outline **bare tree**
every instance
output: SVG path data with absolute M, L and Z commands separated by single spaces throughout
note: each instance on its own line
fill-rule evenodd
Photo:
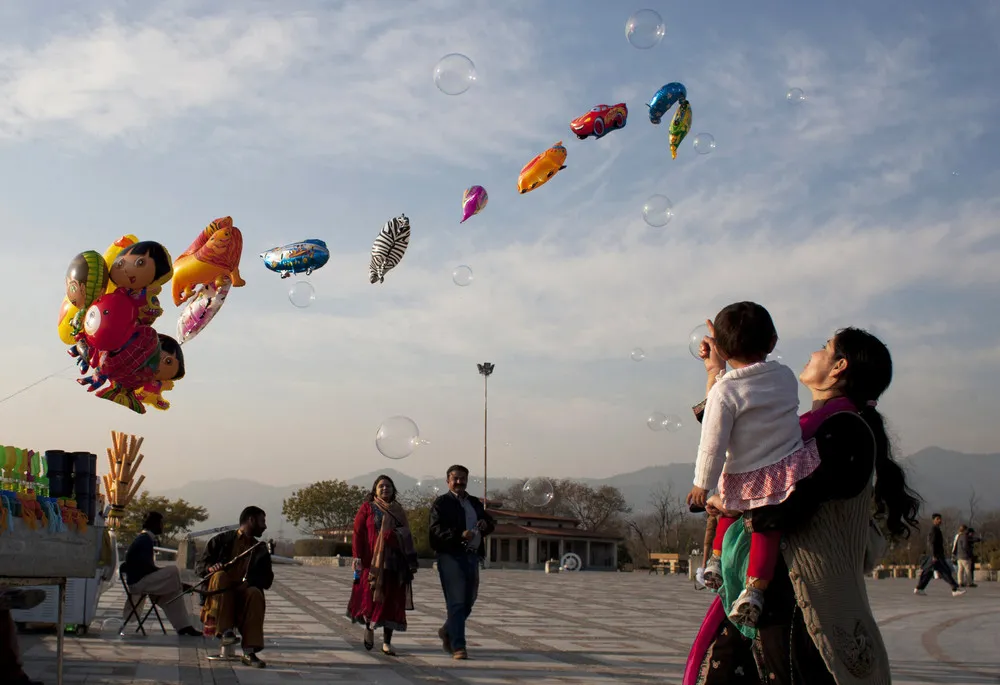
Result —
M 968 502 L 969 511 L 968 522 L 968 527 L 974 527 L 974 523 L 979 503 L 979 498 L 974 487 L 970 488 L 970 494 Z
M 618 488 L 606 485 L 596 488 L 580 482 L 565 480 L 558 484 L 556 499 L 557 508 L 580 521 L 581 527 L 586 530 L 595 531 L 605 531 L 620 524 L 619 515 L 630 513 L 631 508 Z

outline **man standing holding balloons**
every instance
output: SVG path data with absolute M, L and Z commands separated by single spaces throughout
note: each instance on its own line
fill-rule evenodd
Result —
M 433 503 L 430 514 L 429 531 L 430 546 L 437 554 L 437 565 L 447 607 L 447 621 L 438 632 L 443 648 L 457 660 L 468 659 L 465 625 L 478 595 L 480 560 L 485 557 L 485 538 L 495 530 L 495 520 L 486 512 L 482 502 L 467 492 L 469 469 L 460 465 L 452 465 L 447 472 L 448 492 L 438 497 Z

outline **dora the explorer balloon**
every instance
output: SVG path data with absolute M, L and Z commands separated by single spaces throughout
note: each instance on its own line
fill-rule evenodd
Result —
M 151 406 L 159 410 L 168 410 L 171 403 L 163 398 L 163 393 L 173 389 L 174 382 L 183 378 L 185 374 L 185 365 L 181 345 L 173 338 L 163 334 L 158 334 L 160 349 L 159 364 L 153 380 L 146 383 L 135 392 L 137 399 L 144 404 Z
M 65 281 L 65 298 L 61 307 L 58 332 L 61 340 L 70 345 L 74 344 L 79 336 L 83 321 L 83 312 L 100 296 L 106 292 L 109 278 L 107 266 L 102 255 L 95 251 L 86 251 L 77 255 L 71 262 L 66 272 Z
M 239 228 L 234 226 L 232 218 L 227 216 L 217 219 L 208 225 L 188 248 L 177 259 L 173 266 L 174 273 L 172 292 L 175 305 L 179 306 L 195 295 L 196 286 L 214 285 L 218 288 L 230 283 L 233 287 L 241 287 L 246 284 L 240 275 L 239 268 L 243 245 L 242 235 Z
M 167 250 L 162 244 L 152 241 L 138 241 L 134 235 L 127 235 L 117 240 L 104 255 L 109 268 L 110 282 L 108 290 L 119 290 L 125 292 L 135 303 L 138 311 L 137 320 L 140 325 L 151 325 L 163 312 L 158 297 L 163 287 L 173 276 L 172 260 Z

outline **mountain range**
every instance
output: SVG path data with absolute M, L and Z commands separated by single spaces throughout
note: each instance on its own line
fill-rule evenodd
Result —
M 980 513 L 1000 509 L 1000 454 L 968 454 L 935 447 L 929 447 L 901 460 L 911 485 L 924 499 L 924 513 L 951 508 L 968 513 L 971 497 L 975 497 L 975 506 Z M 152 494 L 184 499 L 193 504 L 204 506 L 209 512 L 209 520 L 195 528 L 202 529 L 236 523 L 241 508 L 253 503 L 268 512 L 269 537 L 294 539 L 301 534 L 280 516 L 283 500 L 309 483 L 288 485 L 270 485 L 243 479 L 226 479 L 217 481 L 193 481 L 181 487 L 161 490 Z M 677 463 L 647 468 L 606 478 L 586 478 L 576 479 L 593 486 L 609 485 L 617 487 L 636 513 L 648 508 L 652 492 L 669 486 L 675 496 L 683 496 L 689 490 L 694 468 L 693 463 Z M 390 469 L 349 478 L 348 483 L 369 488 L 377 475 L 383 472 L 393 478 L 401 492 L 421 490 L 432 493 L 435 487 L 444 491 L 444 478 L 419 480 L 409 475 Z M 512 478 L 496 478 L 489 481 L 489 491 L 503 490 L 519 480 Z M 474 482 L 470 487 L 474 494 L 482 487 Z

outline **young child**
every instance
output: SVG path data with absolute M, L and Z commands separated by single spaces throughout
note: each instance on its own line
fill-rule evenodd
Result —
M 779 503 L 785 500 L 794 488 L 795 483 L 811 473 L 820 464 L 814 441 L 804 447 L 798 414 L 798 380 L 790 369 L 775 361 L 765 361 L 778 340 L 771 316 L 763 306 L 752 302 L 739 302 L 721 309 L 714 321 L 715 347 L 732 369 L 719 377 L 706 398 L 699 449 L 695 469 L 694 486 L 688 496 L 688 503 L 703 507 L 710 490 L 718 487 L 724 509 L 731 513 Z M 746 587 L 731 607 L 730 619 L 739 624 L 754 626 L 763 607 L 763 592 L 772 578 L 778 555 L 781 531 L 752 532 Z M 721 549 L 726 530 L 739 516 L 719 516 L 711 556 L 705 568 L 705 585 L 713 589 L 721 588 Z

